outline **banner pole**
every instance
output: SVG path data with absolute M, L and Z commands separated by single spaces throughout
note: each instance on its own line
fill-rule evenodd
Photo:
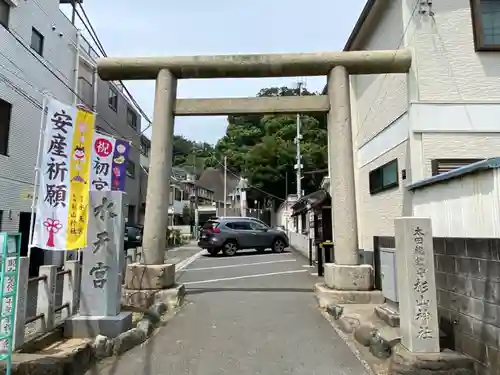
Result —
M 34 232 L 34 224 L 35 209 L 37 198 L 37 186 L 39 177 L 40 165 L 40 160 L 42 144 L 44 127 L 46 118 L 45 111 L 47 104 L 48 99 L 46 94 L 44 92 L 42 103 L 42 111 L 40 125 L 38 145 L 38 150 L 36 160 L 34 180 L 34 184 L 32 202 L 31 208 L 30 223 L 29 237 L 28 254 L 27 252 L 28 259 L 30 259 Z

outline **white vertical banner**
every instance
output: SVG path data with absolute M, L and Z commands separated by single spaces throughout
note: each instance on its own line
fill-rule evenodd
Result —
M 113 157 L 116 143 L 116 139 L 110 136 L 103 135 L 98 133 L 94 133 L 92 144 L 91 156 L 91 185 L 90 187 L 91 191 L 111 191 L 112 183 L 112 169 Z
M 70 158 L 72 147 L 72 142 L 75 130 L 74 126 L 77 112 L 77 108 L 50 98 L 47 102 L 47 113 L 43 133 L 44 139 L 39 168 L 39 184 L 35 227 L 34 231 L 33 246 L 54 250 L 66 250 L 67 226 L 70 201 L 69 191 L 70 181 Z

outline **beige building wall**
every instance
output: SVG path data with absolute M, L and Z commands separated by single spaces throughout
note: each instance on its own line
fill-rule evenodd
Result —
M 384 75 L 363 75 L 353 76 L 351 82 L 357 102 L 357 119 L 358 125 L 354 140 L 358 148 L 366 143 L 406 111 L 408 102 L 407 97 L 407 76 L 403 74 L 386 74 Z M 402 7 L 400 1 L 388 1 L 385 11 L 381 12 L 377 19 L 377 23 L 359 45 L 354 49 L 359 50 L 395 50 L 402 47 L 403 23 Z
M 422 142 L 424 165 L 423 164 L 424 174 L 424 178 L 432 176 L 431 163 L 432 159 L 451 159 L 455 158 L 468 159 L 482 159 L 500 156 L 500 133 L 422 133 Z
M 355 176 L 356 190 L 359 247 L 367 251 L 373 251 L 373 235 L 393 235 L 393 219 L 402 214 L 402 186 L 372 195 L 369 190 L 369 172 L 398 157 L 398 169 L 406 168 L 407 137 L 408 131 L 404 129 L 398 131 L 399 135 L 388 129 L 406 112 L 408 107 L 407 74 L 388 74 L 384 75 L 365 75 L 351 76 L 351 109 L 353 116 L 353 150 L 357 167 Z M 373 21 L 373 27 L 366 28 L 361 42 L 355 44 L 354 50 L 395 50 L 403 47 L 403 8 L 400 1 L 388 1 L 384 6 L 380 6 Z
M 405 141 L 366 165 L 359 169 L 359 202 L 362 208 L 360 212 L 359 229 L 360 248 L 369 251 L 373 251 L 373 236 L 394 236 L 394 219 L 403 215 L 403 208 L 404 182 L 401 178 L 401 171 L 406 168 L 406 159 L 408 142 Z M 393 160 L 398 159 L 399 186 L 371 195 L 369 187 L 369 172 Z
M 500 100 L 500 52 L 475 52 L 470 0 L 441 0 L 433 2 L 432 9 L 434 16 L 414 14 L 407 31 L 407 42 L 413 50 L 417 69 L 418 101 L 437 101 L 453 102 L 462 101 L 488 102 Z M 403 4 L 405 13 L 410 14 L 419 0 L 397 0 L 390 2 Z

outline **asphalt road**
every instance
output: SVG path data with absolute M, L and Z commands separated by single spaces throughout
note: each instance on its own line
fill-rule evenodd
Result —
M 301 255 L 289 252 L 283 254 L 244 252 L 232 258 L 201 256 L 180 272 L 179 282 L 184 283 L 188 289 L 187 304 L 180 313 L 143 346 L 134 348 L 116 361 L 114 366 L 101 369 L 100 374 L 191 375 L 257 375 L 300 374 L 315 375 L 366 374 L 362 365 L 317 309 L 312 287 L 316 279 L 305 266 L 307 262 Z

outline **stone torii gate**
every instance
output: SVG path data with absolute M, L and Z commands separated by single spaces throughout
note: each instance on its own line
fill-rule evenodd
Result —
M 335 231 L 335 254 L 334 283 L 337 290 L 365 290 L 372 287 L 355 281 L 360 279 L 371 280 L 373 269 L 359 266 L 353 153 L 350 104 L 349 74 L 368 74 L 407 73 L 411 65 L 411 52 L 407 50 L 391 51 L 365 51 L 314 53 L 156 57 L 118 58 L 102 58 L 97 61 L 98 74 L 104 80 L 156 80 L 156 86 L 152 132 L 149 177 L 148 183 L 143 244 L 142 275 L 141 285 L 133 289 L 160 289 L 170 287 L 157 282 L 159 273 L 166 273 L 168 265 L 164 265 L 173 143 L 174 119 L 175 115 L 208 115 L 266 113 L 328 112 L 328 125 L 329 171 L 331 186 L 333 227 Z M 176 99 L 177 80 L 199 78 L 239 78 L 316 76 L 327 75 L 328 95 L 314 96 L 270 98 L 209 99 Z

